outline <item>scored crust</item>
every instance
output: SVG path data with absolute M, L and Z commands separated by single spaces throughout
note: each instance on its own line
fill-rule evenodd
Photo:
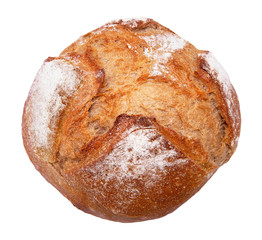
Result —
M 81 37 L 61 53 L 59 57 L 47 59 L 39 71 L 33 84 L 24 108 L 22 127 L 24 145 L 31 160 L 40 173 L 77 207 L 84 211 L 110 220 L 126 222 L 141 221 L 161 217 L 173 211 L 197 192 L 222 164 L 229 160 L 236 148 L 240 130 L 240 113 L 237 95 L 225 71 L 210 52 L 198 50 L 192 45 L 158 23 L 150 19 L 142 20 L 121 20 L 109 23 L 100 28 Z

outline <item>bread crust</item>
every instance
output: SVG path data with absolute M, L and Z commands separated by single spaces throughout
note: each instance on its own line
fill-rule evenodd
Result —
M 109 23 L 81 37 L 61 53 L 59 57 L 47 58 L 35 79 L 24 107 L 22 130 L 24 145 L 30 159 L 36 168 L 43 176 L 78 208 L 88 213 L 110 220 L 124 222 L 142 221 L 161 217 L 172 212 L 197 192 L 202 187 L 221 165 L 228 161 L 236 149 L 240 131 L 241 119 L 238 99 L 235 91 L 225 71 L 210 52 L 199 50 L 168 29 L 151 19 L 143 20 L 121 20 Z

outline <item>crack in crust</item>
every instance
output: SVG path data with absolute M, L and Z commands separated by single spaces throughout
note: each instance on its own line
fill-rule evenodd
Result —
M 113 127 L 114 120 L 122 113 L 143 115 L 156 117 L 160 124 L 170 128 L 183 135 L 200 140 L 210 154 L 210 159 L 220 164 L 229 159 L 233 152 L 230 141 L 236 137 L 227 138 L 228 133 L 232 131 L 232 127 L 228 132 L 229 120 L 221 102 L 222 96 L 216 88 L 216 82 L 212 76 L 207 76 L 201 72 L 203 64 L 199 57 L 203 52 L 194 48 L 191 44 L 187 43 L 182 50 L 176 47 L 172 55 L 172 46 L 163 44 L 160 37 L 154 39 L 153 35 L 164 36 L 163 41 L 167 41 L 167 33 L 171 35 L 173 40 L 178 39 L 180 45 L 183 40 L 169 30 L 149 20 L 145 22 L 139 21 L 135 24 L 127 21 L 124 25 L 114 22 L 109 24 L 92 33 L 86 35 L 63 52 L 61 56 L 65 56 L 69 53 L 85 54 L 100 67 L 104 69 L 105 79 L 97 94 L 93 99 L 89 111 L 88 132 L 94 136 L 104 133 Z M 147 56 L 149 47 L 158 54 Z M 143 39 L 149 39 L 148 43 Z M 171 118 L 165 118 L 167 114 Z M 165 91 L 166 97 L 162 96 Z M 121 53 L 119 56 L 116 50 Z

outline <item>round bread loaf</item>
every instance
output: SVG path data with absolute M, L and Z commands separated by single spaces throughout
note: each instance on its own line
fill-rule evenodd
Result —
M 228 161 L 236 149 L 240 131 L 240 114 L 238 98 L 226 72 L 210 52 L 199 50 L 170 30 L 151 19 L 135 20 L 131 19 L 111 22 L 81 37 L 66 49 L 57 57 L 45 60 L 34 81 L 25 104 L 22 125 L 24 145 L 29 157 L 36 168 L 44 177 L 78 208 L 88 213 L 110 220 L 124 222 L 142 221 L 161 217 L 173 211 L 195 194 L 208 180 L 222 164 Z

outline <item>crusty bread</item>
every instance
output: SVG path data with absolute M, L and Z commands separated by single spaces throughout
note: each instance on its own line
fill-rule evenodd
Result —
M 151 19 L 142 20 L 121 20 L 109 23 L 104 26 L 81 37 L 61 53 L 59 57 L 47 59 L 40 69 L 32 86 L 24 108 L 22 131 L 25 148 L 33 164 L 40 173 L 79 209 L 97 216 L 115 221 L 130 222 L 159 218 L 173 211 L 198 191 L 222 164 L 228 161 L 236 149 L 240 131 L 240 113 L 237 95 L 225 71 L 210 52 L 197 50 L 193 45 Z

